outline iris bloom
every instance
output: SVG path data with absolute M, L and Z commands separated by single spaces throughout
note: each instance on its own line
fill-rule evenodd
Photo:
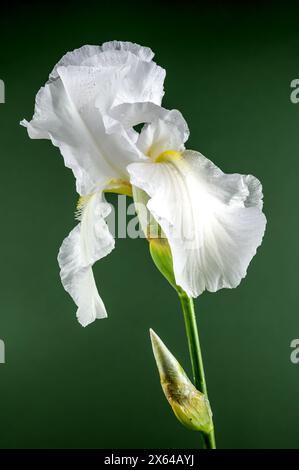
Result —
M 200 153 L 184 149 L 189 135 L 188 126 L 179 111 L 164 109 L 161 104 L 165 71 L 153 62 L 153 52 L 148 48 L 131 43 L 114 41 L 98 46 L 85 46 L 65 55 L 54 68 L 46 84 L 37 94 L 34 117 L 30 122 L 22 121 L 30 137 L 36 139 L 50 139 L 60 150 L 66 166 L 72 169 L 80 197 L 78 207 L 79 223 L 63 242 L 58 255 L 62 284 L 78 305 L 77 318 L 84 327 L 97 318 L 107 317 L 104 304 L 97 290 L 91 266 L 98 260 L 108 255 L 114 249 L 114 240 L 105 221 L 111 209 L 104 196 L 105 192 L 133 195 L 137 202 L 145 198 L 148 210 L 159 225 L 171 248 L 175 281 L 190 297 L 196 297 L 205 290 L 214 292 L 222 288 L 235 288 L 245 276 L 249 264 L 262 240 L 266 223 L 262 210 L 262 188 L 260 182 L 252 175 L 226 174 Z M 139 134 L 133 127 L 145 123 Z

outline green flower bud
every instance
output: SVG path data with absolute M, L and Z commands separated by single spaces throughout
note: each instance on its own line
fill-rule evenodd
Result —
M 149 240 L 150 248 L 150 253 L 153 260 L 156 266 L 159 270 L 172 286 L 176 290 L 179 292 L 182 290 L 177 285 L 175 279 L 173 268 L 173 262 L 171 250 L 167 238 L 157 238 Z
M 171 250 L 167 239 L 161 227 L 147 208 L 149 197 L 144 191 L 134 186 L 132 188 L 136 211 L 137 213 L 140 225 L 149 243 L 150 251 L 151 256 L 156 266 L 159 270 L 172 286 L 176 290 L 181 294 L 182 290 L 176 283 L 173 268 L 173 260 Z
M 153 351 L 158 369 L 161 383 L 163 391 L 176 417 L 183 425 L 189 429 L 203 432 L 208 434 L 213 430 L 212 414 L 208 400 L 205 395 L 196 389 L 187 376 L 184 370 L 159 337 L 153 330 L 150 330 L 150 334 Z

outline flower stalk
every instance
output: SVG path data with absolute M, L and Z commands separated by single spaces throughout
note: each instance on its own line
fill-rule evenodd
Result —
M 203 362 L 201 350 L 198 330 L 195 313 L 193 299 L 189 297 L 183 289 L 176 284 L 173 268 L 173 261 L 170 247 L 166 238 L 150 239 L 150 252 L 153 260 L 159 270 L 164 276 L 172 287 L 177 291 L 181 304 L 183 312 L 186 332 L 188 343 L 193 375 L 193 381 L 197 390 L 204 394 L 206 399 L 208 400 L 208 395 Z M 211 429 L 207 432 L 201 432 L 203 438 L 205 449 L 215 449 L 216 447 L 214 428 L 212 423 Z
M 190 357 L 192 366 L 193 378 L 196 388 L 203 393 L 208 400 L 208 394 L 206 382 L 203 362 L 198 331 L 194 307 L 193 299 L 188 297 L 186 293 L 182 290 L 179 294 L 183 312 Z M 209 433 L 202 433 L 204 444 L 206 449 L 216 449 L 216 445 L 214 427 Z

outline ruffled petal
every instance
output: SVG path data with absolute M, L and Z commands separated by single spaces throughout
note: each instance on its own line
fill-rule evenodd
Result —
M 162 228 L 171 246 L 176 281 L 191 297 L 196 297 L 205 290 L 213 292 L 223 288 L 235 288 L 246 275 L 248 266 L 262 240 L 265 231 L 266 219 L 262 211 L 262 188 L 260 182 L 252 175 L 225 174 L 210 161 L 197 152 L 185 151 L 180 159 L 175 158 L 163 163 L 136 163 L 129 165 L 128 170 L 131 176 L 131 183 L 147 192 L 150 197 L 148 208 Z
M 86 326 L 98 318 L 105 318 L 107 315 L 104 304 L 98 293 L 92 270 L 92 265 L 98 260 L 108 255 L 114 247 L 114 238 L 110 233 L 105 220 L 111 209 L 110 205 L 104 200 L 102 193 L 98 192 L 88 197 L 86 201 L 82 203 L 80 222 L 70 233 L 68 237 L 62 243 L 58 256 L 58 261 L 60 268 L 61 281 L 65 289 L 71 296 L 78 307 L 77 314 L 78 320 L 82 326 Z
M 103 52 L 111 52 L 113 53 L 118 51 L 119 58 L 123 61 L 127 54 L 128 51 L 143 61 L 149 62 L 154 58 L 154 54 L 150 48 L 141 46 L 135 43 L 118 41 L 105 42 L 102 46 L 96 45 L 85 45 L 79 48 L 65 54 L 55 66 L 50 74 L 49 79 L 54 81 L 58 76 L 57 68 L 61 66 L 77 65 L 100 66 L 106 65 L 109 60 L 109 55 L 103 55 Z M 115 64 L 115 57 L 110 61 L 110 65 Z M 119 54 L 120 51 L 125 54 Z
M 49 138 L 54 145 L 58 146 L 64 158 L 66 166 L 71 168 L 76 178 L 77 190 L 80 194 L 86 194 L 102 186 L 105 181 L 117 178 L 127 178 L 126 166 L 140 158 L 141 152 L 136 149 L 133 131 L 123 129 L 117 134 L 108 133 L 106 126 L 111 120 L 110 113 L 111 108 L 124 102 L 131 103 L 149 101 L 160 105 L 164 91 L 163 86 L 165 71 L 151 60 L 152 52 L 148 49 L 134 44 L 113 42 L 98 46 L 86 46 L 66 55 L 57 65 L 50 76 L 50 80 L 39 92 L 36 98 L 35 114 L 30 122 L 22 121 L 31 138 Z
M 103 116 L 93 103 L 96 97 L 89 92 L 92 87 L 92 78 L 88 76 L 87 70 L 79 70 L 75 68 L 59 67 L 60 79 L 48 84 L 41 89 L 36 99 L 36 110 L 34 120 L 26 124 L 30 138 L 50 138 L 53 144 L 59 147 L 67 167 L 71 168 L 76 179 L 77 190 L 79 194 L 87 194 L 104 185 L 107 180 L 118 178 L 124 179 L 128 177 L 126 168 L 129 163 L 136 161 L 140 158 L 141 153 L 137 148 L 129 133 L 119 126 L 118 132 L 113 134 L 108 132 L 112 119 L 107 115 Z
M 67 69 L 60 69 L 65 82 L 61 79 L 45 85 L 38 93 L 36 99 L 35 113 L 33 119 L 30 123 L 23 120 L 22 124 L 26 126 L 29 136 L 34 139 L 49 138 L 55 146 L 59 147 L 60 151 L 64 158 L 65 165 L 73 170 L 76 181 L 77 190 L 79 194 L 87 194 L 96 189 L 97 185 L 102 186 L 108 179 L 119 177 L 119 168 L 115 169 L 105 157 L 102 147 L 101 137 L 106 133 L 98 110 L 88 102 L 88 90 L 80 90 L 80 85 L 76 80 L 76 76 L 72 75 L 73 80 L 67 78 Z M 123 174 L 126 174 L 124 169 Z
M 115 40 L 113 41 L 107 42 L 102 45 L 101 48 L 104 51 L 117 50 L 126 51 L 130 52 L 138 57 L 142 60 L 148 62 L 149 62 L 153 59 L 154 55 L 153 51 L 150 48 L 138 45 L 139 44 L 123 41 L 119 41 Z
M 130 130 L 132 127 L 145 122 L 145 125 L 138 136 L 136 143 L 139 150 L 145 155 L 154 159 L 160 154 L 166 150 L 170 150 L 180 151 L 184 150 L 184 144 L 187 140 L 189 136 L 189 131 L 188 126 L 181 113 L 177 110 L 169 110 L 150 102 L 136 103 L 132 104 L 126 103 L 113 107 L 110 113 L 114 120 L 115 126 L 106 126 L 108 132 L 120 132 L 121 127 Z

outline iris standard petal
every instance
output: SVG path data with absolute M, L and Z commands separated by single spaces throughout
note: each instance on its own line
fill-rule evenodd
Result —
M 80 195 L 92 192 L 98 186 L 103 186 L 108 179 L 119 177 L 118 173 L 104 157 L 100 137 L 105 133 L 99 112 L 95 107 L 91 108 L 87 101 L 86 106 L 78 104 L 78 99 L 84 102 L 84 92 L 79 94 L 79 86 L 67 91 L 63 80 L 59 79 L 47 85 L 40 90 L 36 98 L 35 116 L 30 123 L 22 122 L 27 128 L 29 136 L 34 139 L 43 138 L 51 139 L 52 143 L 59 148 L 66 166 L 72 169 L 75 177 L 77 190 Z M 62 74 L 66 79 L 67 71 L 60 69 Z
M 114 247 L 114 239 L 110 233 L 107 225 L 105 219 L 109 214 L 111 209 L 109 204 L 105 201 L 102 193 L 98 192 L 88 197 L 82 203 L 80 218 L 80 223 L 72 230 L 67 238 L 63 242 L 58 255 L 58 259 L 62 283 L 65 289 L 72 297 L 78 307 L 77 313 L 77 317 L 82 326 L 86 326 L 98 318 L 103 318 L 107 316 L 106 310 L 103 302 L 98 293 L 92 270 L 92 265 L 98 260 L 104 257 L 110 253 Z
M 236 287 L 245 276 L 249 264 L 262 240 L 267 220 L 262 212 L 262 188 L 260 182 L 252 176 L 245 176 L 237 174 L 225 174 L 210 161 L 198 152 L 186 151 L 179 158 L 175 158 L 159 163 L 136 163 L 129 165 L 128 170 L 131 176 L 131 183 L 144 190 L 150 197 L 148 208 L 163 229 L 171 247 L 176 281 L 190 296 L 195 297 L 206 290 L 213 292 L 225 287 L 230 288 Z
M 59 66 L 77 65 L 102 66 L 108 63 L 110 57 L 110 65 L 115 65 L 116 57 L 118 57 L 119 63 L 124 62 L 128 52 L 129 52 L 136 56 L 143 61 L 149 62 L 153 59 L 154 54 L 150 48 L 139 45 L 135 43 L 120 41 L 110 41 L 101 45 L 85 45 L 79 48 L 65 54 L 55 66 L 50 75 L 50 80 L 56 79 L 58 76 L 57 70 Z M 104 52 L 115 53 L 118 54 L 113 56 L 110 54 L 103 54 Z
M 47 84 L 39 92 L 36 98 L 35 114 L 30 122 L 22 121 L 31 138 L 50 138 L 54 145 L 58 146 L 65 160 L 65 164 L 73 170 L 77 184 L 77 191 L 81 194 L 87 194 L 101 186 L 111 179 L 127 177 L 126 167 L 130 162 L 139 160 L 140 153 L 134 144 L 130 130 L 108 136 L 106 125 L 111 119 L 109 115 L 111 108 L 124 102 L 129 103 L 148 101 L 160 104 L 164 92 L 163 87 L 165 71 L 149 59 L 153 56 L 150 50 L 134 44 L 113 42 L 100 47 L 96 46 L 86 46 L 65 56 L 54 69 Z
M 130 132 L 133 126 L 144 123 L 145 124 L 140 133 L 132 140 L 136 141 L 137 148 L 145 155 L 153 159 L 163 152 L 169 149 L 180 151 L 184 149 L 184 144 L 189 136 L 189 131 L 187 123 L 181 113 L 177 110 L 168 110 L 151 102 L 143 102 L 141 103 L 126 103 L 116 106 L 111 109 L 110 114 L 113 119 L 114 125 L 106 126 L 107 132 L 120 133 L 123 128 Z

